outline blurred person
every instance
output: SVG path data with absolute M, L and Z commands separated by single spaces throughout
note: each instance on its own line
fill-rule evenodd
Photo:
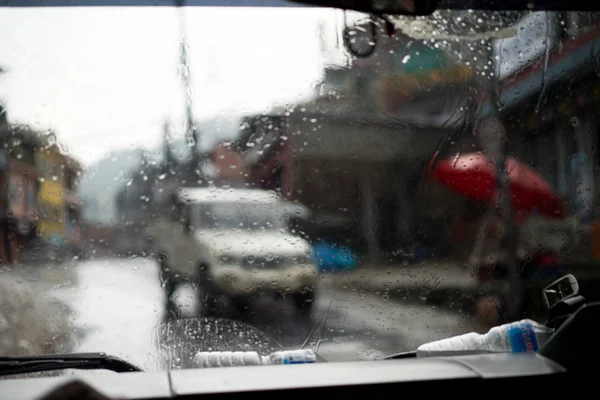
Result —
M 482 223 L 480 235 L 470 261 L 476 272 L 481 286 L 481 294 L 476 303 L 476 320 L 484 326 L 492 326 L 518 319 L 523 315 L 532 315 L 539 311 L 540 306 L 537 294 L 544 286 L 564 275 L 565 269 L 560 256 L 562 250 L 567 244 L 567 240 L 560 229 L 560 222 L 550 221 L 538 215 L 529 215 L 519 226 L 517 253 L 515 258 L 518 277 L 520 285 L 516 290 L 509 283 L 510 273 L 506 251 L 500 248 L 499 240 L 504 233 L 503 222 L 492 212 Z M 482 244 L 486 239 L 492 243 L 486 249 Z

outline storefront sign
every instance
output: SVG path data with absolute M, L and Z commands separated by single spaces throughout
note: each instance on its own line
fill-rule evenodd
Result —
M 431 71 L 439 71 L 448 67 L 448 62 L 446 58 L 446 54 L 443 50 L 426 46 L 415 48 L 411 45 L 411 51 L 407 53 L 402 51 L 398 52 L 399 58 L 398 60 L 399 64 L 398 72 L 405 74 L 418 74 Z
M 40 201 L 57 207 L 62 207 L 64 198 L 64 191 L 63 186 L 55 182 L 49 181 L 43 181 L 40 186 L 40 191 L 39 198 L 40 196 Z
M 63 177 L 63 165 L 64 157 L 56 151 L 46 150 L 41 150 L 36 153 L 36 164 L 40 177 L 48 181 L 52 180 L 58 183 L 62 183 Z
M 430 71 L 425 73 L 421 73 L 402 76 L 398 75 L 383 77 L 379 83 L 379 89 L 382 95 L 384 103 L 389 103 L 390 98 L 398 97 L 410 99 L 416 94 L 424 89 L 435 86 L 448 85 L 466 82 L 472 77 L 472 72 L 467 66 L 454 66 L 446 68 Z
M 39 194 L 39 225 L 38 232 L 41 237 L 51 242 L 55 242 L 64 236 L 65 229 L 64 224 L 64 188 L 58 183 L 50 181 L 45 181 L 40 185 Z
M 508 78 L 516 73 L 527 65 L 541 58 L 547 49 L 552 49 L 558 42 L 559 22 L 557 16 L 543 12 L 534 12 L 524 18 L 514 27 L 518 34 L 512 37 L 494 41 L 493 50 L 494 54 L 500 61 L 496 66 L 496 73 L 500 80 Z

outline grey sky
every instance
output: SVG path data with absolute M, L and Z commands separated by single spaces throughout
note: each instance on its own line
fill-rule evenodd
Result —
M 29 123 L 40 129 L 53 128 L 70 153 L 87 165 L 115 150 L 134 147 L 152 148 L 160 144 L 162 123 L 165 117 L 177 123 L 183 120 L 183 95 L 178 75 L 179 57 L 179 27 L 176 9 L 161 8 L 157 9 L 139 8 L 14 9 L 4 8 L 0 10 L 0 64 L 9 71 L 0 81 L 0 98 L 7 107 L 11 121 Z M 186 10 L 187 31 L 189 39 L 195 109 L 198 118 L 236 117 L 245 112 L 267 108 L 272 104 L 309 95 L 322 70 L 323 60 L 317 26 L 320 19 L 332 23 L 326 25 L 334 29 L 339 16 L 335 10 L 305 9 L 192 8 Z

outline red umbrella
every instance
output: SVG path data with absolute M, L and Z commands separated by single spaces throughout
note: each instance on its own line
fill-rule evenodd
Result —
M 495 201 L 496 194 L 495 168 L 493 162 L 481 153 L 468 153 L 458 155 L 449 159 L 441 160 L 435 165 L 434 175 L 437 180 L 456 192 L 477 201 Z M 540 174 L 525 164 L 511 157 L 507 157 L 506 164 L 510 185 L 513 209 L 526 213 L 536 210 L 541 214 L 553 218 L 565 218 L 565 207 L 558 195 Z

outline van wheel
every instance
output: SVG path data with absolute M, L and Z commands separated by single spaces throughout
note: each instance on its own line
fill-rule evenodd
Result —
M 210 265 L 202 263 L 199 268 L 199 287 L 200 291 L 199 295 L 200 299 L 200 305 L 199 315 L 202 317 L 217 317 L 222 315 L 224 311 L 224 297 L 215 286 L 208 274 L 209 266 Z
M 252 298 L 249 296 L 239 296 L 231 299 L 234 307 L 235 312 L 241 315 L 246 315 L 251 312 L 252 306 Z
M 300 292 L 293 294 L 293 302 L 296 309 L 300 316 L 306 317 L 310 316 L 312 310 L 316 299 L 316 292 L 315 287 L 312 286 L 304 288 Z

